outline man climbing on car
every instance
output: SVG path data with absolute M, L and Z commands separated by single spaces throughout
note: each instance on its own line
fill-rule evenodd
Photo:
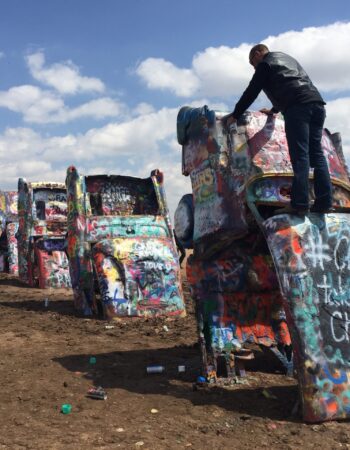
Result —
M 251 48 L 249 55 L 249 62 L 254 67 L 255 72 L 248 86 L 237 103 L 232 113 L 223 117 L 223 123 L 227 126 L 237 121 L 244 112 L 254 101 L 262 89 L 273 104 L 272 109 L 261 109 L 267 115 L 282 112 L 285 122 L 285 129 L 289 152 L 294 174 L 292 184 L 290 205 L 274 212 L 280 214 L 287 213 L 303 216 L 309 212 L 309 167 L 314 168 L 314 182 L 315 204 L 310 208 L 312 212 L 326 213 L 330 211 L 332 206 L 332 187 L 327 163 L 321 145 L 322 131 L 326 115 L 324 106 L 325 102 L 305 71 L 295 59 L 283 52 L 270 52 L 267 46 L 263 44 L 258 44 Z

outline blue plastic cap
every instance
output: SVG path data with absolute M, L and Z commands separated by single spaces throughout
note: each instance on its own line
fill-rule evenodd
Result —
M 207 381 L 205 377 L 201 376 L 198 376 L 197 378 L 197 382 L 200 383 L 205 383 Z

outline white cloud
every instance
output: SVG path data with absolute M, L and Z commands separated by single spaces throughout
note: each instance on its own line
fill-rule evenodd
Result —
M 49 123 L 65 123 L 69 121 L 85 117 L 93 118 L 98 120 L 110 117 L 116 117 L 127 111 L 126 106 L 122 103 L 109 97 L 103 97 L 95 99 L 74 107 L 70 107 L 65 104 L 61 94 L 68 93 L 77 93 L 82 91 L 101 92 L 104 90 L 104 84 L 95 78 L 89 78 L 80 76 L 78 69 L 71 63 L 61 64 L 63 63 L 55 64 L 45 70 L 44 65 L 44 57 L 43 53 L 39 52 L 27 56 L 27 62 L 33 76 L 37 79 L 47 84 L 56 88 L 56 91 L 50 90 L 45 90 L 33 85 L 22 85 L 12 87 L 6 91 L 0 91 L 0 106 L 23 115 L 23 120 L 28 123 L 46 124 Z
M 328 102 L 326 106 L 327 116 L 325 125 L 332 133 L 336 132 L 340 132 L 342 137 L 342 141 L 344 154 L 347 161 L 348 166 L 350 167 L 350 124 L 349 120 L 350 114 L 350 96 L 345 98 L 340 98 L 336 100 Z
M 157 58 L 149 58 L 141 62 L 135 71 L 150 89 L 168 90 L 180 97 L 197 97 L 201 96 L 226 98 L 242 93 L 253 74 L 253 70 L 248 61 L 249 50 L 254 43 L 243 43 L 239 47 L 231 48 L 223 46 L 215 48 L 211 47 L 194 55 L 191 68 L 178 68 L 172 62 Z M 344 92 L 350 90 L 350 59 L 345 57 L 350 47 L 350 22 L 345 23 L 335 23 L 327 26 L 306 28 L 300 31 L 291 31 L 275 36 L 268 36 L 263 42 L 273 51 L 282 51 L 295 56 L 308 72 L 316 85 L 325 92 Z
M 134 108 L 133 113 L 133 114 L 138 115 L 142 115 L 151 113 L 155 111 L 154 107 L 151 105 L 147 103 L 143 102 L 141 102 Z
M 79 69 L 73 62 L 67 61 L 53 64 L 50 66 L 45 67 L 45 57 L 42 51 L 27 55 L 26 59 L 31 75 L 38 81 L 54 88 L 62 94 L 76 94 L 82 92 L 93 92 L 102 93 L 105 89 L 103 82 L 97 78 L 82 76 L 80 73 Z
M 272 50 L 285 52 L 295 56 L 307 71 L 319 89 L 325 92 L 338 92 L 350 90 L 350 58 L 346 57 L 350 44 L 350 22 L 338 22 L 327 26 L 306 28 L 299 32 L 295 31 L 290 31 L 277 36 L 271 36 L 263 41 Z
M 47 137 L 28 128 L 8 128 L 0 137 L 0 164 L 4 172 L 1 185 L 3 189 L 16 188 L 18 177 L 23 176 L 29 180 L 48 179 L 64 182 L 67 166 L 74 164 L 81 173 L 112 173 L 144 177 L 149 176 L 152 169 L 159 168 L 165 172 L 166 188 L 169 203 L 173 212 L 181 195 L 190 191 L 189 181 L 181 175 L 181 148 L 176 142 L 176 118 L 178 110 L 174 109 L 163 108 L 163 109 L 136 117 L 124 122 L 112 123 L 100 128 L 94 128 L 83 134 Z
M 162 108 L 161 110 L 140 116 L 128 121 L 117 123 L 111 123 L 104 127 L 90 130 L 82 137 L 81 141 L 84 147 L 88 144 L 94 148 L 94 154 L 103 155 L 109 155 L 117 153 L 120 155 L 134 155 L 139 158 L 147 157 L 146 151 L 153 151 L 158 150 L 162 141 L 167 139 L 175 133 L 177 109 Z
M 0 107 L 4 107 L 16 112 L 22 113 L 25 121 L 36 122 L 42 122 L 46 116 L 51 114 L 64 107 L 64 104 L 62 100 L 54 94 L 48 91 L 44 91 L 35 86 L 27 85 L 23 85 L 10 88 L 8 91 L 0 91 Z
M 124 109 L 124 105 L 108 97 L 105 97 L 90 101 L 72 109 L 66 108 L 63 109 L 50 118 L 50 122 L 61 122 L 61 123 L 80 118 L 85 117 L 89 117 L 97 119 L 103 119 L 109 117 L 115 117 L 120 115 Z
M 148 58 L 140 63 L 135 72 L 145 81 L 148 88 L 153 89 L 169 90 L 181 97 L 187 97 L 192 95 L 198 88 L 200 83 L 199 80 L 192 70 L 188 69 L 182 69 L 178 68 L 172 63 L 161 58 Z
M 115 117 L 121 114 L 125 108 L 124 105 L 108 97 L 99 98 L 85 103 L 74 108 L 67 107 L 59 96 L 51 91 L 43 90 L 35 86 L 29 85 L 23 85 L 10 88 L 8 91 L 0 91 L 0 106 L 22 114 L 24 122 L 45 124 L 46 123 L 65 123 L 69 121 L 84 117 L 91 117 L 97 119 L 103 119 L 107 117 Z

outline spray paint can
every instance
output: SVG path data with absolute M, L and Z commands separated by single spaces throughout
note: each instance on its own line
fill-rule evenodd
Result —
M 146 370 L 148 374 L 163 373 L 165 371 L 165 367 L 160 365 L 149 365 L 151 366 L 147 366 Z
M 61 408 L 61 412 L 64 414 L 70 414 L 72 410 L 72 405 L 70 404 L 62 404 Z

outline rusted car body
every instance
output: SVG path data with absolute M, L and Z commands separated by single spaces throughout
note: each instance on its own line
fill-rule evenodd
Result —
M 162 172 L 155 170 L 147 179 L 116 175 L 79 175 L 75 167 L 69 167 L 67 173 L 68 211 L 68 248 L 76 309 L 85 315 L 100 314 L 107 319 L 130 316 L 153 316 L 165 315 L 170 316 L 185 315 L 185 310 L 180 277 L 180 269 L 164 192 Z
M 18 216 L 19 220 L 18 239 L 19 271 L 19 278 L 31 287 L 50 288 L 71 287 L 68 259 L 66 249 L 67 215 L 66 189 L 64 183 L 48 182 L 28 182 L 20 177 L 18 184 Z
M 305 218 L 289 215 L 275 215 L 276 209 L 289 203 L 293 175 L 282 117 L 265 115 L 257 112 L 247 112 L 238 123 L 229 130 L 223 128 L 220 120 L 223 114 L 212 111 L 206 107 L 194 109 L 185 107 L 180 110 L 178 117 L 178 138 L 183 147 L 183 174 L 191 176 L 193 195 L 193 219 L 185 219 L 186 231 L 181 226 L 181 217 L 175 220 L 177 236 L 185 235 L 187 244 L 193 242 L 193 256 L 188 259 L 187 273 L 196 305 L 204 368 L 208 378 L 216 376 L 220 372 L 226 375 L 234 374 L 240 358 L 244 358 L 243 348 L 252 342 L 273 350 L 283 363 L 287 372 L 291 373 L 292 363 L 290 349 L 291 339 L 293 344 L 294 365 L 297 370 L 305 420 L 312 422 L 350 416 L 350 362 L 349 357 L 350 277 L 349 257 L 350 227 L 350 180 L 341 147 L 340 136 L 324 130 L 322 144 L 328 163 L 332 181 L 335 213 L 325 215 L 309 213 Z M 310 198 L 313 198 L 313 176 L 310 170 Z M 187 209 L 182 206 L 176 214 L 183 214 Z M 193 223 L 191 236 L 189 222 Z
M 17 191 L 0 191 L 0 213 L 1 229 L 2 233 L 0 237 L 0 271 L 7 272 L 13 275 L 18 275 L 18 250 L 16 234 L 18 230 L 17 200 L 18 196 Z

